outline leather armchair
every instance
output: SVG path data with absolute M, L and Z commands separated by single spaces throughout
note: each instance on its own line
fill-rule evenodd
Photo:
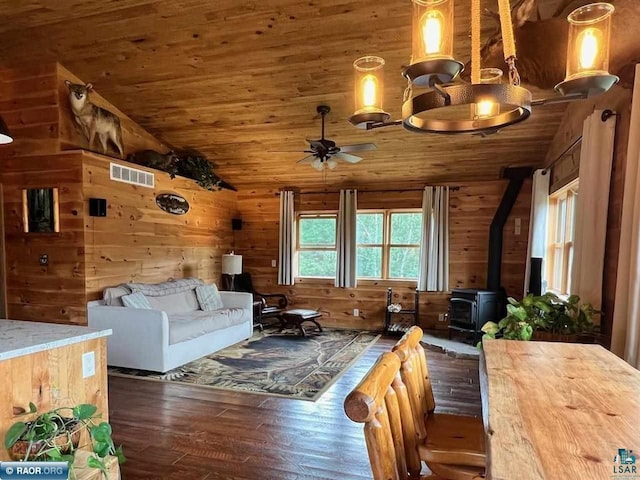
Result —
M 269 294 L 256 291 L 253 285 L 250 273 L 243 273 L 235 276 L 234 281 L 235 291 L 252 293 L 254 302 L 254 325 L 262 330 L 262 320 L 270 318 L 276 318 L 282 322 L 281 313 L 285 311 L 288 305 L 288 298 L 283 294 Z

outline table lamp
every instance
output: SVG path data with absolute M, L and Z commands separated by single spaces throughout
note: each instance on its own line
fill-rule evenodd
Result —
M 229 275 L 231 279 L 230 284 L 230 290 L 233 291 L 235 290 L 234 279 L 235 275 L 242 273 L 242 255 L 235 255 L 233 251 L 229 254 L 224 254 L 222 257 L 222 273 L 225 275 Z

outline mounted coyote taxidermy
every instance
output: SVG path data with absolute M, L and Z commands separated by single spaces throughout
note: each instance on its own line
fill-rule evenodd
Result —
M 85 85 L 73 83 L 66 79 L 64 84 L 68 87 L 71 107 L 77 124 L 81 127 L 83 133 L 88 141 L 89 149 L 92 148 L 96 135 L 97 135 L 102 146 L 103 154 L 107 153 L 109 139 L 115 146 L 122 158 L 124 153 L 120 120 L 116 115 L 111 112 L 92 103 L 89 97 L 89 93 L 94 90 L 91 82 Z

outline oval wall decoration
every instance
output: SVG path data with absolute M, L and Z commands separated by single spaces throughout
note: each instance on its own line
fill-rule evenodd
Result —
M 161 194 L 156 197 L 156 203 L 160 209 L 168 213 L 175 215 L 182 215 L 186 214 L 190 210 L 190 206 L 187 200 L 181 196 L 176 194 L 170 193 L 164 193 L 166 194 Z

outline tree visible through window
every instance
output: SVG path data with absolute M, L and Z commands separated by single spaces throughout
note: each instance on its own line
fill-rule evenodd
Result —
M 418 210 L 363 210 L 357 212 L 357 230 L 356 234 L 357 250 L 357 277 L 363 279 L 403 279 L 414 280 L 418 278 L 419 250 L 422 222 L 422 213 Z M 298 277 L 335 277 L 336 269 L 336 235 L 337 213 L 302 213 L 298 215 Z
M 336 214 L 300 214 L 298 218 L 298 277 L 335 277 L 336 271 Z
M 385 211 L 360 211 L 357 215 L 357 274 L 359 278 L 388 279 L 417 279 L 418 275 L 419 253 L 422 219 L 420 211 L 401 211 L 387 210 Z

